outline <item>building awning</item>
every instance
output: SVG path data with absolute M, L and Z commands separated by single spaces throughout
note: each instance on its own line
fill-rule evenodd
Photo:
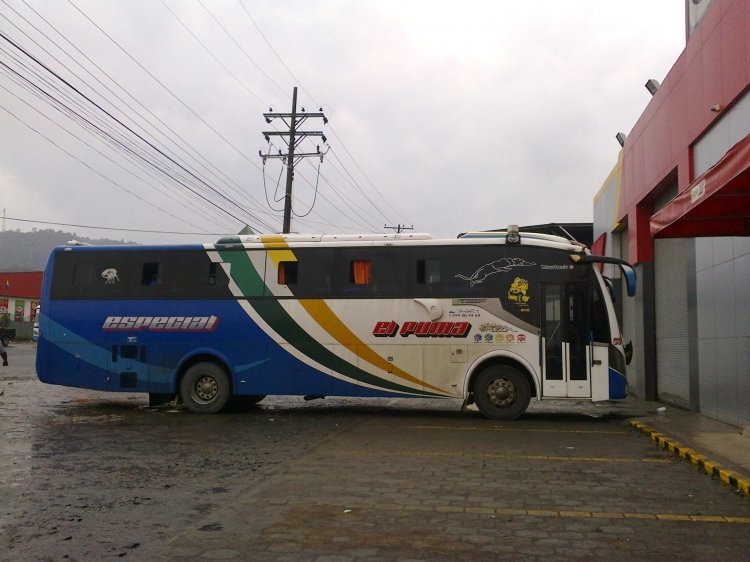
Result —
M 711 236 L 750 236 L 750 134 L 732 147 L 720 160 L 665 206 L 653 215 L 650 220 L 650 232 L 656 238 L 700 237 Z

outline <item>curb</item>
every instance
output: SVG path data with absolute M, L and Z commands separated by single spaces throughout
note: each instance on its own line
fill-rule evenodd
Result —
M 662 449 L 672 452 L 682 460 L 688 461 L 709 476 L 719 478 L 723 484 L 727 485 L 744 496 L 750 497 L 750 480 L 735 472 L 722 467 L 704 455 L 690 448 L 676 442 L 671 438 L 659 432 L 653 428 L 636 420 L 629 420 L 631 426 L 650 437 L 653 442 Z

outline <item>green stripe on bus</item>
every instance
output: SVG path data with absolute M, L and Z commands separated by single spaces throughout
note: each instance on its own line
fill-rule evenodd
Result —
M 231 263 L 230 272 L 232 278 L 238 286 L 241 292 L 245 297 L 260 296 L 265 295 L 265 285 L 262 276 L 257 272 L 246 251 L 220 251 L 218 252 L 223 262 Z
M 337 373 L 360 382 L 392 391 L 427 396 L 443 396 L 439 394 L 409 387 L 385 380 L 362 369 L 341 358 L 311 336 L 294 320 L 274 297 L 258 300 L 251 297 L 264 295 L 265 284 L 245 251 L 219 251 L 222 260 L 231 264 L 231 276 L 248 302 L 267 324 L 287 342 L 306 356 Z

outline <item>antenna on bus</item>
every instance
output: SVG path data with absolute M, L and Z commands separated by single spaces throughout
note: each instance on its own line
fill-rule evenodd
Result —
M 557 226 L 570 240 L 575 242 L 580 243 L 577 239 L 566 230 L 562 225 L 558 224 L 557 225 Z

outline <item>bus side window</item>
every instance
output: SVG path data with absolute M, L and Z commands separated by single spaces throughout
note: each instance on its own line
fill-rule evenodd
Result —
M 142 285 L 147 286 L 157 285 L 161 284 L 159 263 L 144 263 L 142 271 Z
M 350 262 L 349 275 L 349 283 L 360 286 L 363 285 L 368 285 L 372 283 L 372 262 L 369 260 L 353 260 Z
M 78 263 L 74 265 L 73 272 L 72 287 L 85 288 L 91 287 L 94 285 L 94 281 L 96 277 L 95 271 L 95 267 L 93 264 L 85 263 Z
M 436 284 L 440 282 L 440 261 L 435 259 L 429 259 L 425 260 L 417 260 L 417 283 L 431 285 Z
M 285 262 L 279 262 L 277 277 L 277 283 L 280 285 L 293 285 L 298 283 L 298 261 L 287 261 Z

